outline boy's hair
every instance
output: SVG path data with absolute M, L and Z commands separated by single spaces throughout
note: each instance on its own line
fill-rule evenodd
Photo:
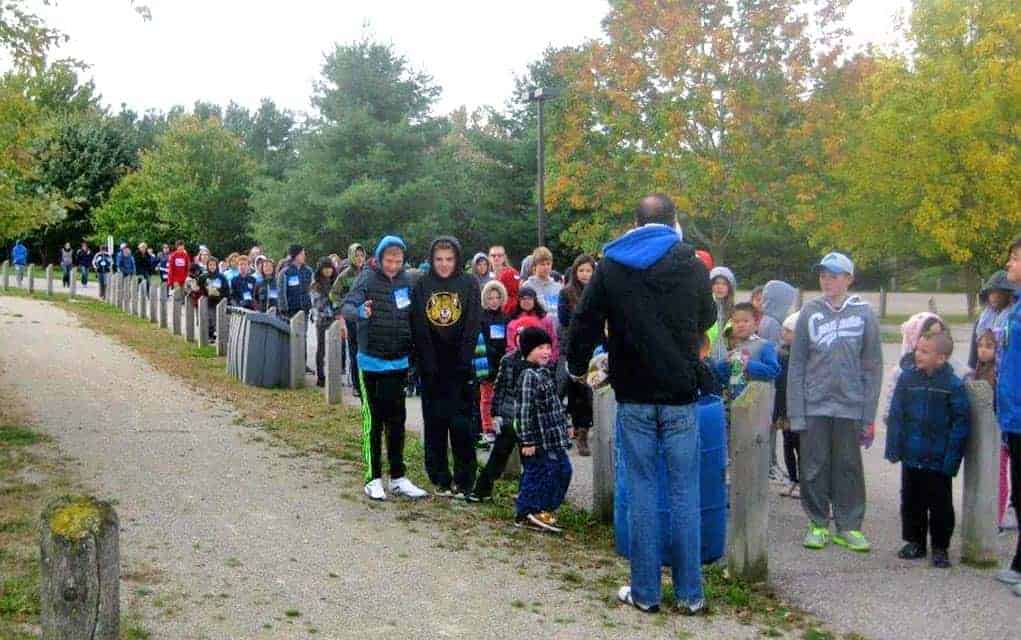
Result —
M 185 241 L 181 239 L 178 239 L 175 244 L 175 246 L 179 248 L 183 248 L 185 245 Z
M 635 211 L 635 220 L 637 227 L 652 223 L 663 224 L 671 227 L 676 221 L 677 215 L 674 203 L 667 195 L 660 193 L 655 193 L 647 196 L 642 199 Z
M 537 264 L 545 262 L 553 263 L 553 257 L 551 252 L 546 246 L 540 246 L 534 250 L 532 255 L 533 259 L 533 267 Z
M 1012 254 L 1014 251 L 1021 250 L 1021 234 L 1013 240 L 1008 250 L 1008 254 Z
M 730 316 L 733 317 L 735 313 L 743 311 L 753 315 L 754 316 L 756 312 L 754 306 L 749 302 L 743 302 L 735 304 L 731 312 Z
M 929 341 L 933 346 L 937 353 L 944 355 L 949 358 L 952 355 L 954 346 L 953 340 L 945 333 L 936 333 L 923 335 L 921 339 Z

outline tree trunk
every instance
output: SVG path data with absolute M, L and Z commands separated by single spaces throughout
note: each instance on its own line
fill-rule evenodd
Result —
M 82 496 L 64 496 L 52 500 L 43 512 L 40 531 L 41 571 L 41 623 L 44 640 L 116 640 L 119 634 L 119 526 L 117 514 L 110 504 Z

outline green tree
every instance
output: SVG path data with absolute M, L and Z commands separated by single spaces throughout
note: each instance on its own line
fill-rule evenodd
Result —
M 130 241 L 167 241 L 180 237 L 205 243 L 216 251 L 223 252 L 245 248 L 251 244 L 248 225 L 250 212 L 248 204 L 256 169 L 255 164 L 243 150 L 240 140 L 214 120 L 205 120 L 186 115 L 173 121 L 154 149 L 142 152 L 140 171 L 125 178 L 114 187 L 107 202 L 95 212 L 94 223 L 99 238 L 104 238 L 108 234 Z
M 429 110 L 439 92 L 429 76 L 413 70 L 405 58 L 395 53 L 393 47 L 364 40 L 337 48 L 327 56 L 312 100 L 320 115 L 297 144 L 301 163 L 285 171 L 282 179 L 261 178 L 253 198 L 255 235 L 273 252 L 279 253 L 291 242 L 301 242 L 319 254 L 335 251 L 354 240 L 371 241 L 385 233 L 404 232 L 408 224 L 421 219 L 437 208 L 441 200 L 441 187 L 428 172 L 429 151 L 439 143 L 445 124 L 431 117 Z

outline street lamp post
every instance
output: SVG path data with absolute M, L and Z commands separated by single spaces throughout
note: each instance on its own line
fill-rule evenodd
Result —
M 528 96 L 528 101 L 537 103 L 538 127 L 537 158 L 538 165 L 537 170 L 537 211 L 538 245 L 545 246 L 545 221 L 544 198 L 544 128 L 543 124 L 544 108 L 544 103 L 559 96 L 561 92 L 558 88 L 543 87 L 532 90 Z

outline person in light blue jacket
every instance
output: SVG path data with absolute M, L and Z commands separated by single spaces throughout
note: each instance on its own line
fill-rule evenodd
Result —
M 11 253 L 12 262 L 15 268 L 16 277 L 18 286 L 22 287 L 22 282 L 28 261 L 28 248 L 18 239 L 12 248 Z
M 131 252 L 130 246 L 125 244 L 121 246 L 121 251 L 118 255 L 116 261 L 117 270 L 124 276 L 131 276 L 135 274 L 136 270 L 135 260 Z

